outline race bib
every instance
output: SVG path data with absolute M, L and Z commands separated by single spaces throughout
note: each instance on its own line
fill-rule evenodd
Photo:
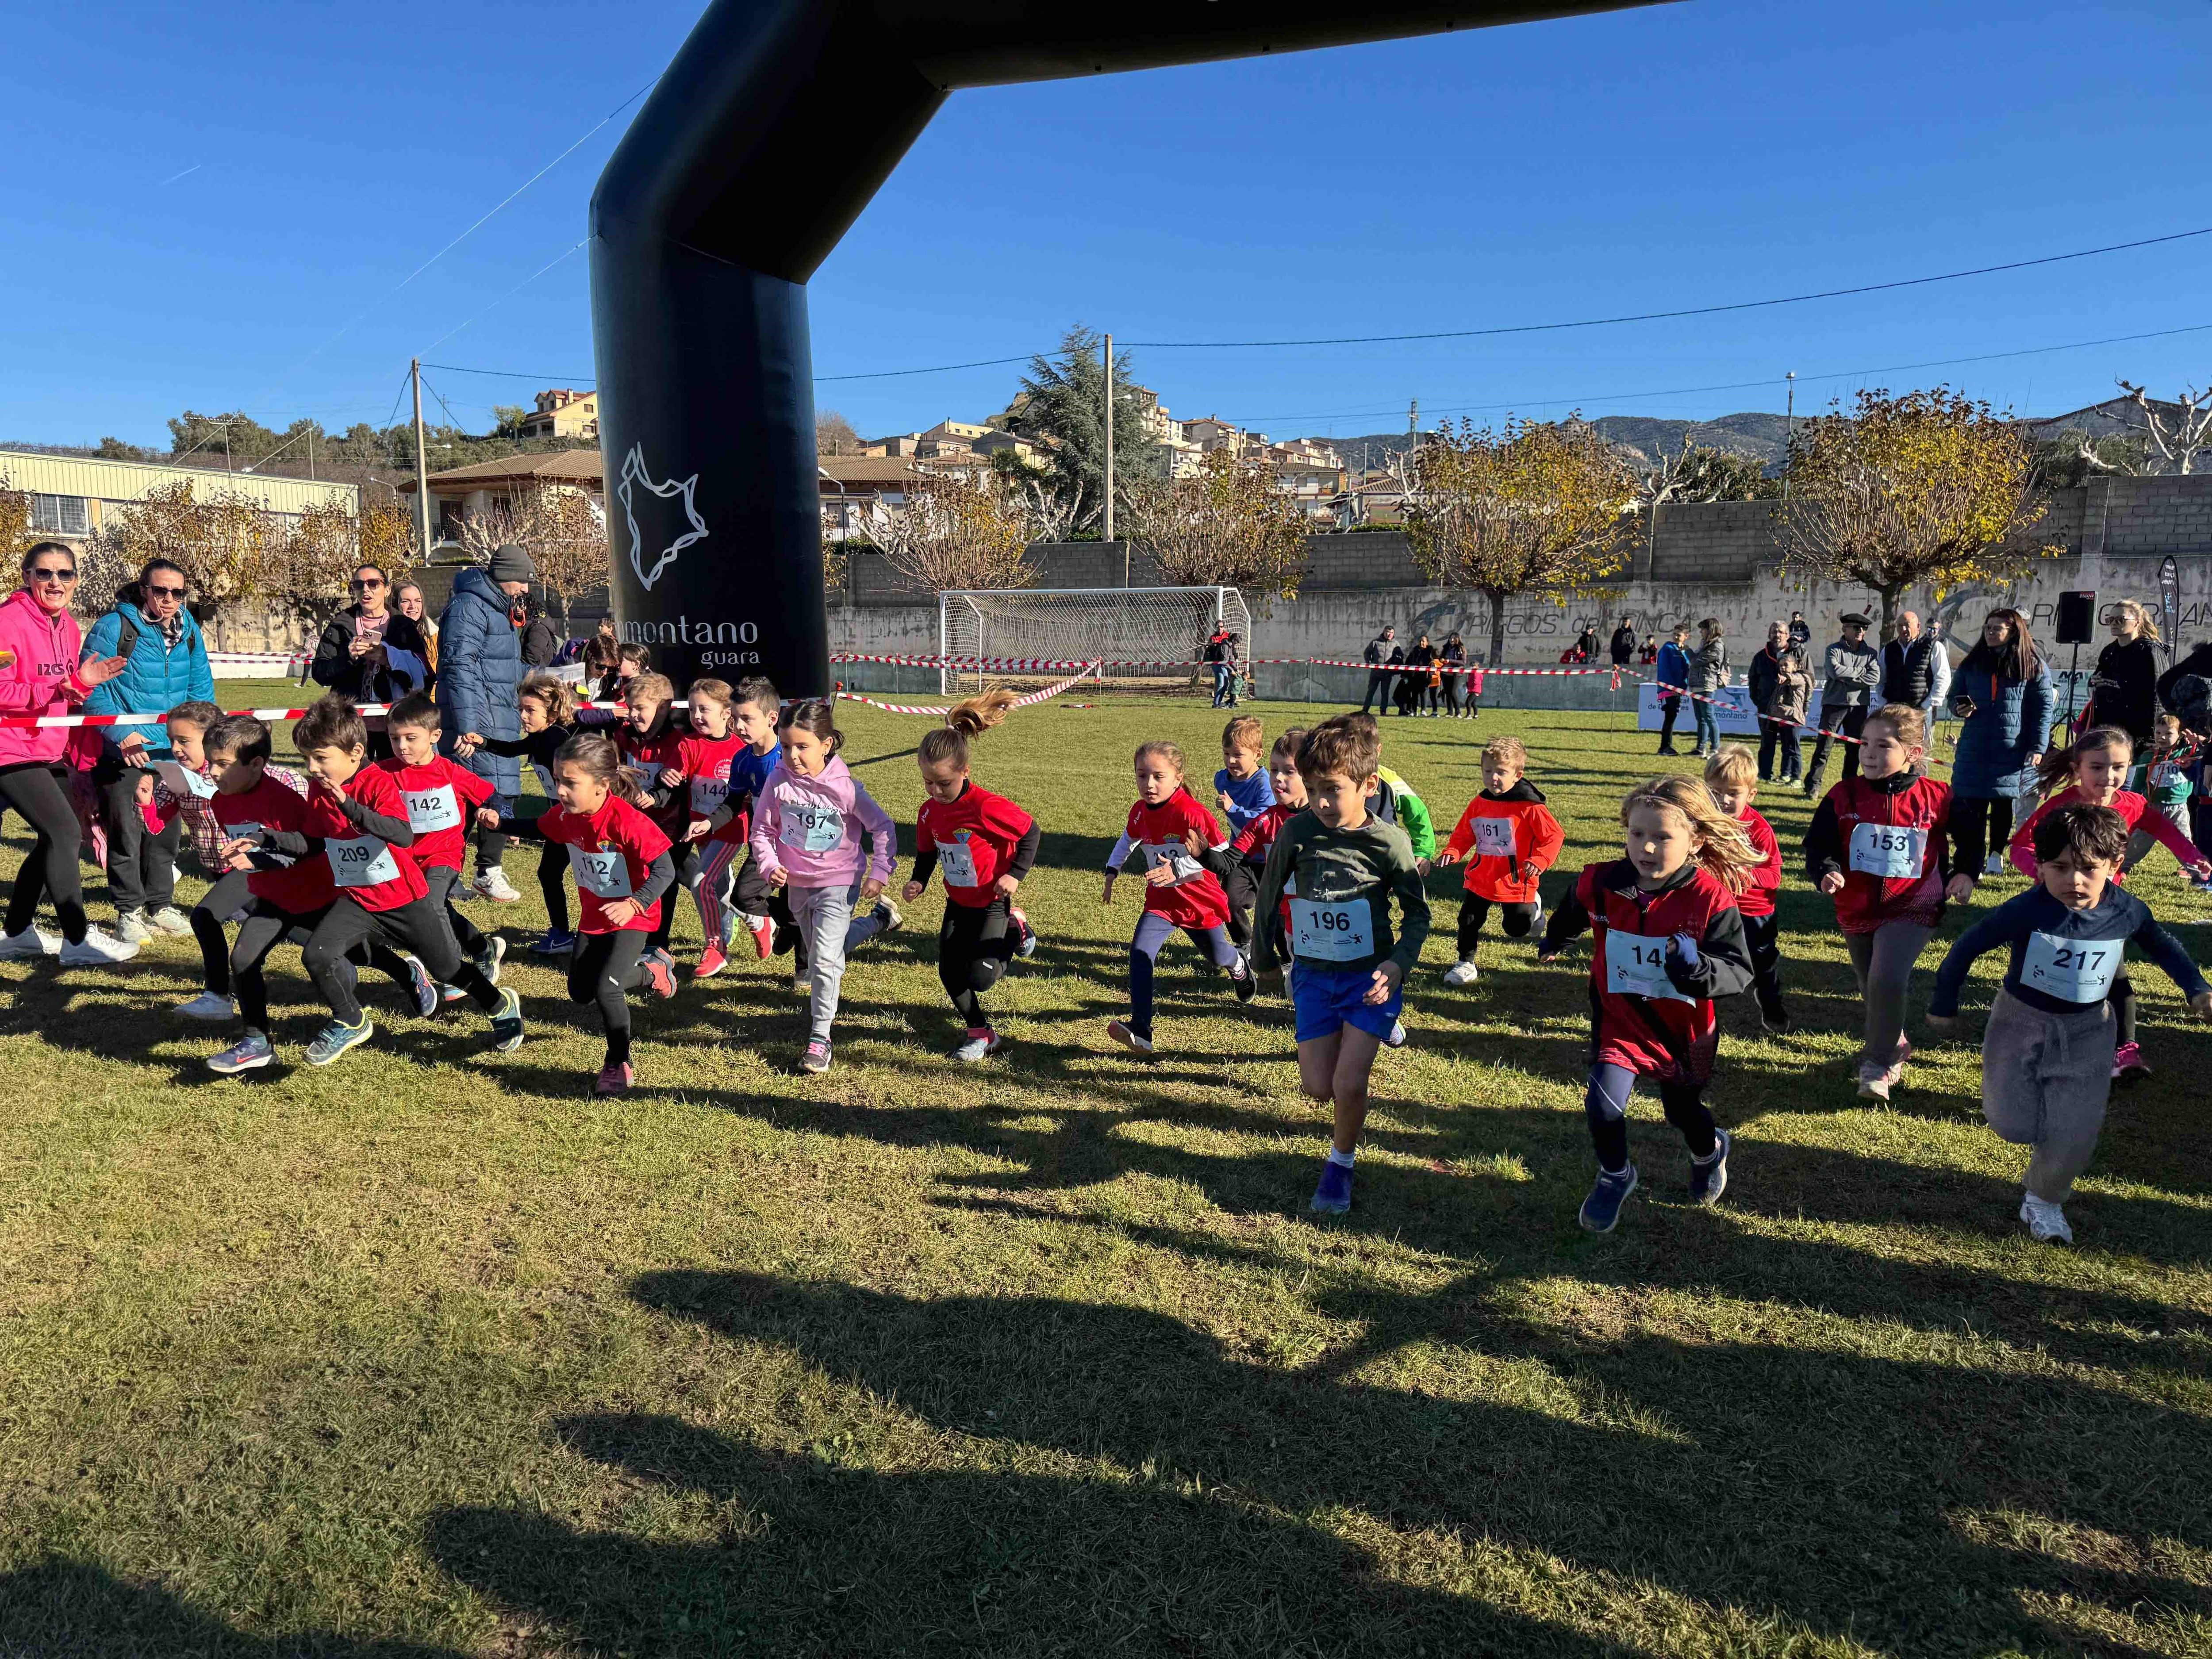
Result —
M 1474 850 L 1478 856 L 1512 858 L 1516 853 L 1514 821 L 1509 818 L 1482 817 L 1472 821 Z
M 694 776 L 689 780 L 690 811 L 696 817 L 711 817 L 721 809 L 730 789 L 726 777 Z
M 2180 774 L 2170 761 L 2161 761 L 2150 765 L 2148 775 L 2148 782 L 2149 789 L 2162 796 L 2170 792 L 2182 781 Z
M 1850 868 L 1885 879 L 1917 878 L 1923 872 L 1928 831 L 1919 827 L 1860 823 L 1853 828 L 1850 848 Z
M 532 768 L 541 786 L 541 793 L 549 799 L 555 798 L 556 791 L 556 781 L 549 767 L 532 761 Z
M 1668 936 L 1648 936 L 1608 928 L 1605 937 L 1605 988 L 1613 994 L 1689 1001 L 1697 1000 L 1675 988 L 1665 971 Z
M 1298 959 L 1329 962 L 1354 961 L 1374 954 L 1374 936 L 1369 901 L 1362 897 L 1334 902 L 1293 897 L 1290 899 L 1292 955 Z
M 2020 976 L 2021 984 L 2057 1000 L 2087 1005 L 2104 1000 L 2121 963 L 2124 940 L 2087 941 L 2065 939 L 2041 931 L 2032 934 L 2024 949 Z
M 222 832 L 226 839 L 246 840 L 259 843 L 265 833 L 264 826 L 258 823 L 245 822 L 222 827 Z
M 419 835 L 459 827 L 463 821 L 456 790 L 450 785 L 441 785 L 427 790 L 403 789 L 410 825 Z
M 1170 870 L 1174 885 L 1197 878 L 1205 873 L 1205 866 L 1193 857 L 1181 842 L 1169 843 L 1140 843 L 1147 870 L 1164 866 Z
M 975 888 L 981 884 L 972 851 L 968 843 L 939 842 L 936 843 L 944 881 L 948 887 Z
M 634 893 L 627 858 L 620 848 L 610 848 L 592 853 L 571 843 L 568 848 L 573 871 L 580 888 L 604 900 L 617 900 L 632 897 Z
M 844 837 L 845 824 L 843 813 L 834 806 L 808 804 L 787 807 L 783 814 L 780 840 L 783 844 L 814 854 L 826 854 L 835 848 Z
M 400 872 L 389 844 L 374 836 L 327 839 L 324 847 L 336 884 L 343 887 L 368 887 L 398 879 Z

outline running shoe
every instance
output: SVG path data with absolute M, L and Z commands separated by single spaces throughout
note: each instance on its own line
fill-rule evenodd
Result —
M 809 1042 L 800 1060 L 800 1067 L 807 1073 L 818 1074 L 825 1073 L 831 1068 L 832 1058 L 831 1044 L 828 1041 L 814 1040 Z
M 532 955 L 550 957 L 572 954 L 577 941 L 578 935 L 572 931 L 550 928 L 527 947 Z
M 1579 1224 L 1586 1230 L 1603 1235 L 1613 1231 L 1618 1220 L 1624 1203 L 1638 1185 L 1638 1172 L 1632 1164 L 1618 1174 L 1601 1170 L 1579 1212 Z
M 1109 1036 L 1139 1056 L 1155 1054 L 1155 1043 L 1150 1036 L 1138 1033 L 1131 1025 L 1119 1019 L 1109 1021 L 1107 1030 Z
M 1394 1049 L 1401 1048 L 1407 1044 L 1408 1035 L 1402 1021 L 1394 1021 L 1391 1030 L 1383 1040 L 1385 1046 Z
M 1876 1099 L 1886 1103 L 1889 1101 L 1892 1085 L 1887 1069 L 1869 1062 L 1862 1062 L 1858 1069 L 1856 1082 L 1856 1093 L 1859 1097 Z
M 1760 1009 L 1762 1030 L 1769 1035 L 1778 1036 L 1787 1034 L 1792 1028 L 1793 1022 L 1785 1005 L 1778 1000 L 1771 1005 L 1762 1004 Z
M 483 945 L 470 957 L 472 963 L 487 981 L 495 986 L 499 981 L 507 946 L 505 938 L 494 935 L 485 937 Z
M 0 936 L 0 959 L 33 959 L 57 955 L 62 948 L 63 941 L 60 936 L 33 925 L 20 933 Z
M 963 1063 L 975 1063 L 998 1051 L 1003 1045 L 1002 1040 L 994 1030 L 969 1028 L 964 1041 L 953 1050 L 953 1057 Z
M 902 924 L 903 915 L 887 896 L 876 900 L 872 914 L 879 921 L 878 934 L 897 930 Z
M 709 943 L 703 950 L 694 971 L 695 980 L 711 977 L 721 972 L 729 963 L 722 946 Z
M 2130 1087 L 2153 1074 L 2153 1069 L 2143 1060 L 2138 1042 L 2130 1042 L 2118 1045 L 2115 1050 L 2111 1074 L 2112 1081 L 2123 1087 Z
M 428 1018 L 436 1013 L 444 1000 L 455 999 L 463 994 L 457 988 L 441 987 L 432 978 L 424 964 L 412 955 L 403 957 L 408 968 L 416 1011 L 419 1017 Z
M 1018 931 L 1018 941 L 1016 950 L 1017 957 L 1025 959 L 1034 956 L 1039 940 L 1036 932 L 1029 921 L 1024 911 L 1010 908 L 1009 917 Z
M 1320 1181 L 1310 1202 L 1310 1208 L 1316 1212 L 1341 1214 L 1347 1212 L 1352 1206 L 1353 1168 L 1325 1158 Z
M 749 915 L 745 918 L 746 924 L 754 941 L 758 957 L 763 961 L 774 955 L 775 928 L 771 919 L 764 915 L 757 916 Z
M 1472 958 L 1460 960 L 1443 974 L 1443 983 L 1449 988 L 1460 988 L 1476 983 L 1480 974 L 1477 963 Z
M 1258 989 L 1256 977 L 1247 957 L 1240 956 L 1232 981 L 1235 995 L 1239 1004 L 1249 1004 L 1256 998 Z
M 1987 855 L 1982 873 L 1984 877 L 1993 877 L 2003 874 L 2007 867 L 2004 857 L 2001 852 L 1992 851 Z
M 97 927 L 89 927 L 83 940 L 74 944 L 64 943 L 60 948 L 59 961 L 61 966 L 107 966 L 130 960 L 140 952 L 140 944 L 118 939 Z
M 198 1020 L 219 1021 L 230 1019 L 236 1012 L 233 998 L 208 989 L 173 1010 L 179 1016 Z
M 137 910 L 118 911 L 115 931 L 116 936 L 125 943 L 141 945 L 149 941 L 153 936 L 153 930 L 147 922 L 142 911 Z
M 174 905 L 165 905 L 149 911 L 147 916 L 148 925 L 159 933 L 176 936 L 191 934 L 191 929 L 189 915 Z
M 1717 1139 L 1715 1150 L 1704 1159 L 1692 1158 L 1691 1162 L 1690 1195 L 1693 1204 L 1708 1206 L 1716 1204 L 1726 1189 L 1728 1179 L 1728 1160 L 1733 1140 L 1725 1130 L 1717 1130 Z
M 627 1092 L 634 1084 L 634 1069 L 629 1062 L 611 1062 L 602 1067 L 595 1081 L 594 1092 L 599 1097 L 611 1097 Z
M 307 1048 L 306 1056 L 308 1065 L 320 1066 L 331 1064 L 352 1048 L 368 1040 L 374 1033 L 373 1022 L 365 1013 L 358 1024 L 349 1026 L 334 1019 L 326 1024 Z
M 501 991 L 500 1005 L 489 1018 L 494 1048 L 499 1052 L 512 1052 L 520 1048 L 525 1039 L 525 1026 L 519 994 L 510 988 Z
M 672 963 L 659 951 L 651 951 L 640 957 L 640 965 L 647 984 L 655 994 L 664 1000 L 672 999 L 678 991 Z
M 520 901 L 521 895 L 511 884 L 500 866 L 494 866 L 487 869 L 481 869 L 471 884 L 470 890 L 478 896 L 501 903 L 512 903 Z
M 273 1059 L 273 1048 L 266 1036 L 258 1032 L 249 1032 L 239 1042 L 210 1057 L 206 1062 L 210 1068 L 221 1074 L 229 1075 L 269 1065 Z
M 2044 1200 L 2025 1193 L 2019 1215 L 2033 1238 L 2041 1243 L 2071 1244 L 2074 1241 L 2071 1227 L 2061 1205 Z

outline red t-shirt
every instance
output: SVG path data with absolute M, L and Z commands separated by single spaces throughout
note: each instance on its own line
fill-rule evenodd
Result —
M 678 758 L 672 763 L 685 773 L 684 790 L 688 792 L 688 818 L 694 822 L 710 818 L 726 803 L 732 765 L 739 751 L 746 747 L 745 739 L 733 732 L 719 740 L 696 733 L 683 738 L 678 744 Z M 744 842 L 750 832 L 749 814 L 741 808 L 721 830 L 701 839 L 704 842 Z
M 632 896 L 646 881 L 654 860 L 671 850 L 671 841 L 647 814 L 611 793 L 597 813 L 586 818 L 556 805 L 535 821 L 546 841 L 565 846 L 576 878 L 581 909 L 580 930 L 586 934 L 621 931 L 605 919 L 611 904 Z M 650 933 L 658 927 L 665 898 L 649 905 L 622 928 Z
M 1008 799 L 970 782 L 958 799 L 950 804 L 927 798 L 917 814 L 916 848 L 935 848 L 949 902 L 972 908 L 986 908 L 994 900 L 994 884 L 1012 862 L 1019 841 L 1033 828 L 1032 816 Z
M 265 774 L 252 789 L 239 793 L 217 793 L 210 800 L 216 820 L 228 836 L 236 837 L 258 829 L 308 835 L 308 808 L 304 795 Z M 308 915 L 330 904 L 336 896 L 328 863 L 322 856 L 311 854 L 286 867 L 256 871 L 248 876 L 247 887 L 252 895 L 293 915 Z
M 340 810 L 327 784 L 312 783 L 307 803 L 307 834 L 325 839 L 322 858 L 338 891 L 373 914 L 391 911 L 426 896 L 427 887 L 421 869 L 405 849 L 357 830 Z M 407 806 L 396 778 L 379 767 L 364 767 L 346 783 L 343 793 L 375 814 L 406 821 Z
M 1195 830 L 1209 848 L 1225 844 L 1216 818 L 1183 787 L 1155 807 L 1139 799 L 1131 808 L 1124 830 L 1128 840 L 1142 854 L 1145 870 L 1166 863 L 1175 872 L 1175 881 L 1164 884 L 1145 884 L 1145 909 L 1180 927 L 1203 929 L 1226 925 L 1230 913 L 1226 896 L 1217 878 L 1190 855 L 1182 838 L 1186 830 Z
M 1752 872 L 1748 886 L 1735 897 L 1739 913 L 1747 917 L 1765 916 L 1775 913 L 1775 895 L 1782 881 L 1782 857 L 1778 839 L 1770 824 L 1757 810 L 1747 808 L 1739 818 L 1754 850 L 1761 855 L 1761 861 Z
M 493 792 L 489 781 L 441 755 L 423 765 L 409 767 L 394 757 L 379 764 L 397 781 L 405 804 L 405 815 L 416 836 L 413 845 L 404 850 L 421 871 L 463 868 L 469 825 L 474 811 L 489 799 Z
M 657 792 L 661 787 L 660 775 L 665 769 L 680 768 L 685 733 L 672 728 L 653 736 L 640 735 L 626 725 L 618 729 L 617 742 L 625 768 L 629 769 L 642 789 Z M 684 787 L 679 786 L 668 803 L 658 811 L 647 814 L 672 842 L 684 831 L 691 815 Z

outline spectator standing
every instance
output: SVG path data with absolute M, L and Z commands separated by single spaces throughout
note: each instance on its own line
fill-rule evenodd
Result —
M 1752 659 L 1747 673 L 1749 696 L 1759 719 L 1759 775 L 1761 781 L 1797 782 L 1802 769 L 1798 733 L 1809 708 L 1811 678 L 1802 651 L 1790 641 L 1787 624 L 1778 619 L 1770 623 L 1766 642 Z M 1778 750 L 1781 770 L 1775 770 Z
M 602 682 L 615 672 L 618 659 L 619 645 L 613 617 L 607 616 L 600 618 L 592 638 L 584 646 L 580 659 L 585 669 L 586 684 Z
M 1948 697 L 1952 676 L 1948 650 L 1941 641 L 1923 629 L 1918 613 L 1907 610 L 1899 615 L 1894 638 L 1882 648 L 1881 703 L 1905 703 L 1920 709 L 1931 721 Z
M 387 703 L 407 693 L 425 689 L 429 678 L 428 646 L 422 631 L 411 618 L 390 608 L 392 595 L 387 573 L 376 564 L 364 563 L 356 569 L 352 580 L 353 602 L 330 619 L 319 639 L 309 672 L 313 681 L 359 703 Z M 389 757 L 389 742 L 380 731 L 372 731 L 370 749 L 374 758 Z
M 1690 682 L 1691 669 L 1686 645 L 1689 632 L 1687 624 L 1676 624 L 1668 642 L 1656 649 L 1656 673 L 1662 722 L 1657 753 L 1670 756 L 1679 752 L 1674 748 L 1673 735 L 1684 694 Z
M 2109 620 L 2113 639 L 2100 653 L 2093 678 L 2090 705 L 2082 720 L 2083 730 L 2094 725 L 2118 726 L 2130 733 L 2137 757 L 2148 757 L 2152 744 L 2152 724 L 2158 708 L 2157 629 L 2147 611 L 2138 601 L 2130 599 L 2117 602 Z
M 487 567 L 463 570 L 439 622 L 442 669 L 436 689 L 436 703 L 441 718 L 441 751 L 453 757 L 454 742 L 465 733 L 510 741 L 520 737 L 518 693 L 524 665 L 513 610 L 535 578 L 534 564 L 522 548 L 509 543 L 496 550 Z M 461 762 L 489 782 L 495 793 L 487 806 L 504 817 L 512 816 L 520 790 L 519 760 L 494 753 L 489 745 L 474 750 Z M 507 836 L 487 831 L 478 839 L 477 874 L 471 886 L 478 895 L 503 903 L 520 898 L 501 869 Z
M 1840 618 L 1840 638 L 1826 648 L 1820 731 L 1804 784 L 1804 793 L 1810 797 L 1821 792 L 1828 755 L 1839 736 L 1844 739 L 1839 776 L 1847 780 L 1858 775 L 1860 740 L 1869 710 L 1870 697 L 1881 679 L 1881 656 L 1865 638 L 1871 619 L 1862 612 L 1850 612 Z
M 1788 626 L 1789 641 L 1801 650 L 1808 650 L 1811 636 L 1811 629 L 1801 611 L 1793 611 Z
M 149 562 L 84 638 L 80 664 L 118 657 L 125 665 L 119 674 L 92 689 L 82 705 L 87 714 L 167 713 L 185 702 L 212 701 L 215 684 L 201 629 L 185 605 L 187 580 L 179 567 L 158 558 Z M 93 777 L 106 826 L 108 889 L 117 912 L 117 935 L 127 942 L 142 945 L 155 933 L 190 933 L 190 918 L 174 907 L 174 856 L 182 819 L 175 818 L 159 834 L 148 827 L 138 794 L 150 763 L 172 757 L 167 725 L 104 727 Z
M 1629 617 L 1623 617 L 1610 639 L 1608 649 L 1612 663 L 1617 668 L 1629 665 L 1635 656 L 1638 638 Z
M 1971 878 L 2002 872 L 2004 850 L 2011 836 L 2014 799 L 2032 788 L 2047 744 L 2055 702 L 2050 673 L 2035 647 L 2025 617 L 2015 609 L 2000 608 L 1987 614 L 1980 639 L 1958 665 L 1953 682 L 1950 708 L 1963 721 L 1954 762 L 1952 829 L 1954 842 L 1954 872 Z
M 1369 665 L 1368 681 L 1360 711 L 1367 712 L 1371 703 L 1378 715 L 1388 712 L 1394 677 L 1381 665 L 1387 662 L 1395 645 L 1395 625 L 1385 624 L 1364 648 L 1364 659 Z
M 1694 754 L 1700 757 L 1717 753 L 1720 747 L 1717 700 L 1729 681 L 1729 662 L 1719 618 L 1709 616 L 1699 623 L 1700 643 L 1689 655 L 1692 698 L 1697 735 Z
M 1575 661 L 1581 664 L 1587 664 L 1594 659 L 1597 647 L 1597 637 L 1594 627 L 1585 624 L 1577 635 L 1573 648 Z
M 524 664 L 530 668 L 550 667 L 557 661 L 564 641 L 546 615 L 543 603 L 533 599 L 524 601 L 522 607 L 525 617 L 520 647 Z
M 1218 708 L 1237 705 L 1237 641 L 1235 635 L 1224 627 L 1218 626 L 1208 637 L 1202 653 L 1203 660 L 1209 668 L 1213 682 L 1212 707 Z
M 1439 658 L 1426 632 L 1418 634 L 1415 645 L 1407 653 L 1407 665 L 1417 672 L 1409 676 L 1416 693 L 1416 711 L 1433 716 L 1436 711 L 1436 694 L 1434 666 Z
M 1467 659 L 1465 646 L 1461 633 L 1455 629 L 1448 636 L 1439 653 L 1438 660 L 1444 672 L 1441 675 L 1442 701 L 1449 718 L 1462 718 L 1462 695 L 1466 690 L 1463 673 L 1452 671 L 1464 667 Z
M 402 581 L 395 591 L 394 605 L 400 614 L 413 622 L 424 641 L 424 654 L 434 682 L 437 667 L 438 652 L 437 626 L 434 620 L 427 615 L 425 594 L 418 584 L 410 580 Z

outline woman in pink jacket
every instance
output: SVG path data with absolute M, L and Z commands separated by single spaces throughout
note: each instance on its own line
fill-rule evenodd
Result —
M 7 906 L 0 960 L 58 955 L 63 966 L 100 965 L 130 959 L 140 948 L 88 926 L 79 875 L 80 829 L 62 773 L 71 727 L 0 725 L 0 803 L 19 812 L 33 830 L 37 843 L 21 867 Z M 119 675 L 127 665 L 121 656 L 78 663 L 82 635 L 69 609 L 77 580 L 75 554 L 62 543 L 44 542 L 33 546 L 21 561 L 24 586 L 0 604 L 0 717 L 65 715 L 81 705 L 92 689 Z M 34 926 L 40 894 L 51 895 L 62 931 L 58 939 Z
M 781 759 L 762 786 L 750 841 L 751 858 L 770 887 L 782 890 L 797 927 L 808 941 L 811 977 L 811 1036 L 800 1065 L 810 1073 L 827 1072 L 831 1063 L 830 1038 L 848 943 L 854 879 L 863 872 L 862 833 L 870 843 L 859 896 L 863 903 L 877 903 L 892 872 L 897 853 L 893 822 L 836 757 L 842 742 L 829 701 L 816 698 L 796 703 L 784 713 Z

